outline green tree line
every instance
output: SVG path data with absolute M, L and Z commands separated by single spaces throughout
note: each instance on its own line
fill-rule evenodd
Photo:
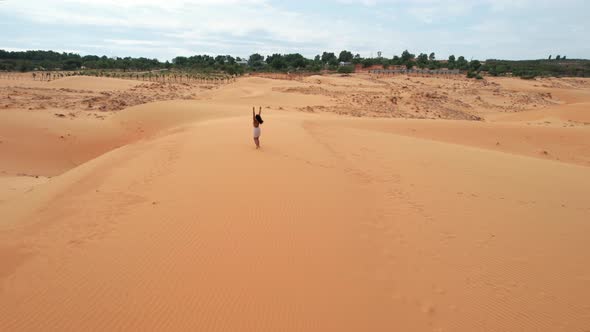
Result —
M 524 60 L 520 61 L 500 60 L 491 59 L 486 61 L 481 70 L 493 76 L 500 76 L 511 75 L 526 78 L 533 78 L 539 76 L 566 77 L 590 77 L 590 60 L 581 60 L 571 59 L 567 60 L 563 57 L 558 56 L 556 59 L 538 60 Z
M 517 61 L 490 59 L 483 63 L 477 60 L 468 61 L 464 56 L 451 55 L 447 59 L 439 60 L 434 52 L 414 54 L 407 50 L 390 58 L 382 57 L 371 57 L 365 58 L 346 50 L 337 53 L 331 52 L 324 52 L 310 59 L 298 53 L 263 55 L 255 53 L 244 59 L 228 55 L 208 56 L 210 55 L 178 56 L 170 61 L 162 62 L 157 59 L 125 57 L 113 57 L 90 55 L 83 56 L 73 53 L 62 53 L 51 51 L 27 51 L 15 52 L 0 50 L 0 70 L 8 71 L 59 70 L 79 70 L 83 69 L 96 70 L 149 71 L 164 69 L 174 69 L 197 72 L 221 72 L 232 75 L 239 75 L 249 71 L 280 72 L 318 72 L 325 69 L 347 73 L 352 72 L 355 64 L 366 68 L 376 65 L 380 65 L 387 69 L 392 66 L 404 66 L 408 68 L 435 69 L 443 68 L 464 70 L 471 77 L 480 77 L 481 72 L 495 76 L 510 75 L 528 78 L 538 76 L 590 76 L 590 60 L 582 60 L 568 59 L 564 56 L 558 56 L 554 59 Z

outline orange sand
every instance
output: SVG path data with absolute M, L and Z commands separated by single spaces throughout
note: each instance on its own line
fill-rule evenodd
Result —
M 62 109 L 30 110 L 13 107 L 0 111 L 0 294 L 0 331 L 172 330 L 213 331 L 583 331 L 590 329 L 590 257 L 587 238 L 590 233 L 590 161 L 589 88 L 586 81 L 491 79 L 479 90 L 469 81 L 416 77 L 399 103 L 402 114 L 417 106 L 423 120 L 398 118 L 370 108 L 386 105 L 369 99 L 404 82 L 405 78 L 379 79 L 359 75 L 350 77 L 309 77 L 297 82 L 245 77 L 223 88 L 199 90 L 192 100 L 161 101 L 137 105 L 118 112 L 94 112 L 71 106 L 77 116 L 55 116 Z M 250 114 L 251 105 L 263 105 L 262 150 L 254 150 Z M 76 78 L 79 84 L 114 93 L 134 89 L 116 80 L 109 91 L 108 79 Z M 426 109 L 428 105 L 445 117 L 475 115 L 485 121 L 437 120 Z M 521 99 L 519 112 L 494 106 Z M 466 105 L 480 95 L 480 105 L 447 111 L 451 104 Z M 355 88 L 355 100 L 341 92 Z M 15 85 L 0 80 L 0 89 Z M 437 91 L 422 86 L 442 86 Z

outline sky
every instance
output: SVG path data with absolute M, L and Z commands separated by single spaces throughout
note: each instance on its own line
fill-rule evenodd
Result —
M 414 54 L 435 52 L 437 59 L 445 59 L 451 54 L 464 56 L 468 59 L 539 59 L 560 54 L 572 58 L 590 58 L 590 0 L 465 0 L 445 1 L 423 0 L 310 0 L 292 1 L 266 0 L 0 0 L 0 50 L 50 50 L 95 55 L 144 57 L 170 60 L 177 56 L 188 56 L 197 54 L 247 56 L 253 53 L 268 55 L 275 53 L 300 53 L 309 58 L 326 51 L 338 54 L 343 49 L 365 57 L 376 56 L 379 50 L 388 59 L 407 50 Z

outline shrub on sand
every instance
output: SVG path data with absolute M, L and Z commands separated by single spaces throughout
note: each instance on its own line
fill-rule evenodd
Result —
M 347 74 L 355 72 L 354 71 L 354 67 L 352 66 L 342 66 L 338 68 L 338 73 L 343 73 Z

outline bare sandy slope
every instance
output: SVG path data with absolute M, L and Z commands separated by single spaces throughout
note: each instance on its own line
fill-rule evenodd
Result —
M 19 195 L 23 192 L 28 192 L 34 190 L 35 187 L 47 181 L 48 178 L 41 176 L 22 175 L 10 176 L 3 174 L 0 178 L 0 204 L 13 198 L 14 197 Z
M 126 90 L 142 84 L 142 82 L 129 80 L 111 78 L 93 77 L 69 77 L 49 82 L 47 82 L 47 86 L 52 88 L 75 89 L 97 91 Z
M 124 145 L 128 140 L 122 129 L 111 121 L 103 121 L 92 116 L 76 117 L 59 117 L 54 115 L 61 110 L 42 112 L 37 112 L 21 110 L 6 110 L 0 112 L 0 155 L 2 159 L 0 172 L 5 175 L 55 176 L 102 154 L 118 146 Z
M 93 123 L 113 132 L 97 139 L 107 152 L 110 138 L 116 148 L 95 158 L 77 153 L 84 162 L 20 194 L 6 195 L 0 207 L 0 331 L 148 330 L 261 331 L 586 331 L 590 325 L 590 252 L 586 243 L 590 228 L 590 179 L 588 127 L 541 126 L 515 121 L 480 122 L 350 118 L 293 111 L 305 105 L 337 103 L 329 96 L 287 93 L 282 88 L 299 87 L 306 82 L 277 82 L 252 78 L 202 96 L 201 100 L 160 102 L 135 107 Z M 259 152 L 252 146 L 249 107 L 254 103 L 264 105 L 263 148 Z M 15 169 L 30 164 L 1 149 L 14 160 Z M 60 119 L 55 128 L 62 128 L 66 121 L 92 126 L 81 121 Z M 38 163 L 57 158 L 47 155 L 33 160 Z
M 409 136 L 498 151 L 513 154 L 565 162 L 586 166 L 590 166 L 590 128 L 553 126 L 543 123 L 536 125 L 530 125 L 512 122 L 499 122 L 495 123 L 483 122 L 451 121 L 439 121 L 404 119 L 342 119 L 336 124 L 354 128 L 372 130 Z M 543 116 L 547 116 L 546 112 Z
M 13 87 L 39 88 L 60 89 L 70 89 L 81 90 L 102 91 L 127 90 L 145 83 L 140 81 L 126 80 L 113 78 L 99 77 L 78 76 L 66 77 L 51 81 L 32 80 L 30 75 L 24 74 L 16 79 L 12 79 L 0 78 L 0 87 L 8 86 Z

